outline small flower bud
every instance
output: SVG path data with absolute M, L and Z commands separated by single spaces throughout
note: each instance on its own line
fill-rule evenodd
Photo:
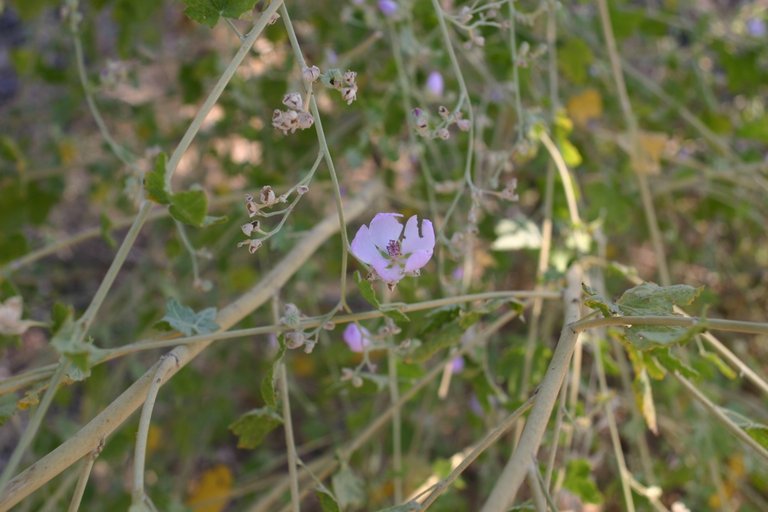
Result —
M 448 108 L 442 105 L 438 107 L 438 111 L 439 115 L 444 119 L 447 120 L 450 114 Z
M 485 43 L 485 38 L 482 36 L 477 35 L 479 36 L 473 36 L 472 41 L 476 46 L 480 47 L 484 47 Z
M 303 102 L 301 94 L 296 92 L 292 92 L 294 93 L 289 93 L 284 96 L 282 102 L 284 105 L 294 110 L 302 110 L 303 106 Z
M 259 208 L 255 203 L 254 198 L 251 194 L 247 194 L 245 198 L 246 209 L 250 217 L 254 217 L 258 212 Z
M 470 121 L 467 119 L 461 119 L 456 122 L 457 127 L 462 131 L 465 132 L 469 131 L 469 130 L 471 126 Z
M 287 332 L 284 336 L 287 349 L 295 349 L 301 347 L 305 343 L 306 339 L 304 333 L 299 331 Z
M 307 193 L 309 190 L 308 186 L 302 185 L 300 187 L 299 185 L 296 189 L 297 194 L 301 196 Z
M 344 101 L 346 101 L 348 105 L 355 101 L 358 89 L 357 85 L 353 85 L 349 87 L 343 87 L 341 90 L 342 97 Z
M 273 25 L 279 20 L 280 16 L 280 14 L 278 13 L 274 13 L 270 18 L 268 22 L 268 25 Z
M 258 230 L 260 226 L 260 222 L 257 220 L 252 222 L 241 225 L 241 229 L 246 236 L 250 237 L 253 232 Z
M 298 128 L 303 130 L 311 127 L 314 123 L 314 118 L 309 112 L 303 111 L 298 112 L 297 123 Z
M 458 16 L 459 18 L 459 22 L 463 24 L 466 24 L 470 22 L 472 18 L 472 14 L 471 10 L 469 6 L 463 6 L 459 12 Z
M 262 241 L 258 239 L 251 239 L 238 243 L 238 247 L 248 246 L 249 253 L 254 254 L 262 245 Z
M 311 354 L 315 347 L 317 343 L 317 339 L 315 338 L 305 338 L 304 348 L 304 352 L 307 354 Z
M 446 128 L 442 128 L 438 130 L 437 129 L 436 136 L 444 140 L 446 140 L 450 138 L 450 133 L 448 129 Z
M 276 197 L 272 187 L 267 185 L 262 188 L 260 192 L 259 197 L 261 203 L 268 206 L 274 204 L 276 201 Z
M 356 79 L 357 73 L 353 71 L 349 70 L 348 70 L 344 73 L 343 77 L 344 83 L 348 86 L 352 86 L 356 84 Z
M 317 66 L 313 66 L 309 67 L 304 67 L 302 71 L 302 76 L 304 81 L 308 83 L 313 83 L 319 78 L 320 74 L 320 70 Z
M 334 329 L 336 324 L 332 321 L 328 321 L 324 323 L 322 327 L 325 331 L 326 330 L 330 331 Z
M 284 306 L 284 312 L 283 317 L 279 320 L 284 324 L 298 329 L 301 317 L 301 313 L 299 309 L 295 304 L 291 303 L 286 303 Z

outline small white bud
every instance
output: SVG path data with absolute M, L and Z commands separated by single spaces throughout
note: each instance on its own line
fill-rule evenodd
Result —
M 276 200 L 276 197 L 272 187 L 267 185 L 262 188 L 260 192 L 259 197 L 261 203 L 268 206 L 274 204 Z
M 250 217 L 254 217 L 258 212 L 259 208 L 255 203 L 254 198 L 251 194 L 247 194 L 245 198 L 246 209 Z
M 458 15 L 460 23 L 465 24 L 469 23 L 472 19 L 472 15 L 471 10 L 469 6 L 463 6 L 459 12 L 459 15 Z
M 309 187 L 304 185 L 300 185 L 302 186 L 298 186 L 296 190 L 297 194 L 301 196 L 305 194 L 309 191 Z
M 471 127 L 470 122 L 468 119 L 461 119 L 456 122 L 457 127 L 462 131 L 465 132 L 469 131 L 470 127 Z
M 484 47 L 485 43 L 485 38 L 482 36 L 473 36 L 472 41 L 476 46 L 480 47 Z
M 446 120 L 447 120 L 450 114 L 448 108 L 442 105 L 438 107 L 438 112 L 441 117 Z
M 358 88 L 357 89 L 357 85 L 354 84 L 349 87 L 343 87 L 341 90 L 342 97 L 344 101 L 346 101 L 348 105 L 355 101 Z
M 444 140 L 446 140 L 450 138 L 450 133 L 448 129 L 446 128 L 442 128 L 438 130 L 437 129 L 436 136 Z
M 321 73 L 318 67 L 314 65 L 310 67 L 304 67 L 302 71 L 302 76 L 304 81 L 308 83 L 312 83 L 316 81 L 319 77 Z
M 301 347 L 305 343 L 306 339 L 304 333 L 297 331 L 292 331 L 294 332 L 289 332 L 284 335 L 287 349 L 295 349 Z
M 297 119 L 297 125 L 299 129 L 307 129 L 311 127 L 314 123 L 314 119 L 312 115 L 308 112 L 304 111 L 299 111 Z
M 257 220 L 252 222 L 241 225 L 241 229 L 246 236 L 250 237 L 253 232 L 258 230 L 260 226 L 260 222 Z
M 280 17 L 280 14 L 278 13 L 274 13 L 270 18 L 268 22 L 268 25 L 273 25 L 277 22 Z
M 344 73 L 343 78 L 345 84 L 350 87 L 356 84 L 356 79 L 357 73 L 353 71 L 349 70 Z
M 294 93 L 289 93 L 284 96 L 282 102 L 284 105 L 294 110 L 302 110 L 303 106 L 303 100 L 301 94 L 296 92 L 292 92 Z

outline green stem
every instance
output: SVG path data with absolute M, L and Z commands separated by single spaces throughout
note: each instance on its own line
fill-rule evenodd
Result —
M 401 408 L 397 405 L 399 402 L 399 392 L 396 354 L 394 348 L 390 346 L 388 350 L 388 379 L 390 399 L 393 408 L 392 415 L 392 438 L 394 485 L 394 500 L 396 505 L 402 502 L 404 493 L 403 486 L 402 444 L 401 425 Z
M 50 406 L 59 385 L 63 379 L 69 367 L 68 362 L 62 361 L 58 365 L 38 406 L 32 414 L 26 427 L 22 435 L 12 453 L 0 477 L 0 495 L 2 495 L 9 481 L 17 469 L 22 457 L 32 442 Z
M 132 500 L 133 506 L 138 506 L 146 502 L 146 496 L 144 490 L 144 481 L 146 450 L 152 413 L 159 389 L 164 381 L 167 373 L 179 365 L 179 361 L 173 352 L 163 358 L 162 362 L 158 366 L 153 377 L 143 405 L 136 437 L 134 458 Z
M 509 46 L 512 64 L 513 80 L 513 88 L 517 122 L 517 141 L 523 140 L 524 135 L 524 125 L 519 76 L 519 68 L 517 55 L 516 32 L 516 22 L 514 0 L 507 0 L 509 11 Z M 550 87 L 552 87 L 552 80 L 550 80 Z
M 346 286 L 349 242 L 347 232 L 340 186 L 334 164 L 326 138 L 316 100 L 310 84 L 305 84 L 305 92 L 309 94 L 310 107 L 314 120 L 314 124 L 319 144 L 325 158 L 333 185 L 336 205 L 339 220 L 342 243 L 341 273 L 340 282 L 340 302 L 342 306 L 346 305 Z M 280 5 L 280 12 L 296 60 L 301 71 L 307 66 L 287 9 L 284 5 Z

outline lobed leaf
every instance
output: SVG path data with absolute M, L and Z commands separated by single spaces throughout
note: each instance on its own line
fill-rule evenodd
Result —
M 244 414 L 228 427 L 238 438 L 237 448 L 253 449 L 260 445 L 268 434 L 278 426 L 284 422 L 282 418 L 271 406 L 252 410 Z
M 192 309 L 179 303 L 175 298 L 169 298 L 166 304 L 166 313 L 162 320 L 166 322 L 174 329 L 182 333 L 186 336 L 191 336 L 197 334 L 206 334 L 214 332 L 220 329 L 219 325 L 215 321 L 217 313 L 217 309 L 212 307 L 207 308 L 197 313 Z

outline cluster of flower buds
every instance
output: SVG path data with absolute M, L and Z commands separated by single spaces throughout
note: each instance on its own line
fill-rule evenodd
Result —
M 323 76 L 323 82 L 324 84 L 341 92 L 342 98 L 349 105 L 356 100 L 358 90 L 358 86 L 356 82 L 357 73 L 353 71 L 349 70 L 343 73 L 337 69 L 329 69 Z
M 308 354 L 312 352 L 317 343 L 317 332 L 307 334 L 301 327 L 301 321 L 306 318 L 301 312 L 295 304 L 287 303 L 284 308 L 284 314 L 280 319 L 280 323 L 294 329 L 284 334 L 285 345 L 289 349 L 296 349 L 304 346 L 304 351 Z
M 357 371 L 350 368 L 342 368 L 341 380 L 342 382 L 347 381 L 351 382 L 352 386 L 358 388 L 363 385 L 363 380 Z
M 61 8 L 60 13 L 62 20 L 69 23 L 71 30 L 77 30 L 83 18 L 82 14 L 78 10 L 78 0 L 66 0 Z
M 301 94 L 296 92 L 285 94 L 282 103 L 289 109 L 284 111 L 277 109 L 274 110 L 272 118 L 272 126 L 282 131 L 285 136 L 289 133 L 293 133 L 298 129 L 303 130 L 309 128 L 314 124 L 314 120 L 311 114 L 304 109 L 304 103 Z
M 258 203 L 252 194 L 246 194 L 245 201 L 246 211 L 248 212 L 249 218 L 253 219 L 262 209 L 273 205 L 278 202 L 282 198 L 277 198 L 271 186 L 263 186 L 259 194 Z M 263 234 L 259 220 L 253 220 L 241 226 L 242 232 L 250 239 L 238 243 L 238 247 L 248 246 L 249 253 L 254 254 L 263 244 L 262 240 L 258 238 L 250 238 L 255 234 Z
M 429 114 L 421 108 L 414 108 L 411 113 L 413 117 L 417 132 L 422 136 L 432 138 L 439 138 L 445 140 L 450 139 L 450 126 L 454 124 L 462 131 L 467 132 L 471 128 L 470 120 L 464 119 L 461 111 L 456 111 L 451 113 L 447 107 L 441 105 L 437 110 L 442 120 L 440 124 L 430 129 Z

